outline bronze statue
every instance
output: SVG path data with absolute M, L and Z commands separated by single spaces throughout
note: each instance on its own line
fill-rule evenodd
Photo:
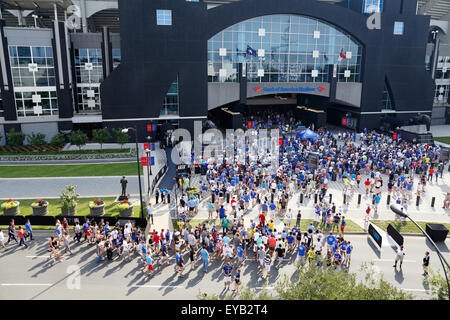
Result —
M 125 196 L 126 198 L 126 187 L 128 182 L 126 178 L 125 177 L 124 175 L 123 177 L 120 181 L 122 187 L 122 191 L 121 196 Z

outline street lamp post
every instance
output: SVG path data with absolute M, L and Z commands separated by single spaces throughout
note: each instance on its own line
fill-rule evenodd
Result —
M 427 238 L 432 244 L 436 250 L 441 263 L 443 268 L 447 283 L 448 289 L 449 301 L 450 299 L 450 284 L 448 278 L 446 266 L 450 269 L 450 267 L 448 263 L 445 259 L 433 240 L 430 237 L 423 229 L 423 228 L 418 225 L 406 212 L 403 207 L 400 206 L 396 204 L 391 204 L 390 208 L 393 212 L 403 217 L 405 217 L 412 221 Z
M 148 168 L 147 173 L 148 184 L 147 193 L 149 196 L 150 199 L 150 195 L 151 189 L 152 189 L 150 185 L 151 183 L 150 179 L 152 174 L 151 170 L 150 159 L 150 151 L 148 148 L 146 151 L 147 160 L 147 164 Z
M 139 153 L 137 128 L 135 127 L 131 127 L 122 129 L 123 134 L 124 133 L 128 133 L 129 130 L 133 130 L 135 133 L 136 154 L 137 163 L 138 175 L 139 190 L 140 196 L 140 208 L 141 218 L 144 219 L 143 205 L 142 194 L 141 179 L 140 172 Z

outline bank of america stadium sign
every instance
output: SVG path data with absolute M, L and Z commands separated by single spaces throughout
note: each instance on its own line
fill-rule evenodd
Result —
M 315 91 L 321 92 L 325 90 L 325 88 L 321 86 L 319 87 L 301 87 L 303 86 L 287 88 L 283 87 L 271 87 L 266 86 L 262 87 L 257 86 L 253 88 L 254 93 L 255 92 L 317 92 Z

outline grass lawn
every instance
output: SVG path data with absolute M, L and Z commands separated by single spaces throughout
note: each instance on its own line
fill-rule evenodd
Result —
M 434 137 L 434 140 L 447 144 L 450 144 L 450 137 Z
M 114 203 L 115 197 L 101 198 L 105 203 L 105 214 L 102 216 L 115 216 L 119 214 L 117 203 Z M 90 210 L 88 206 L 90 201 L 94 200 L 96 198 L 78 198 L 77 211 L 76 216 L 87 216 L 90 214 Z M 56 216 L 61 215 L 61 209 L 60 211 L 61 202 L 59 198 L 51 199 L 46 198 L 45 200 L 49 202 L 48 215 L 51 216 Z M 37 199 L 17 200 L 20 201 L 20 216 L 28 216 L 32 215 L 32 209 L 30 205 Z M 133 217 L 139 217 L 140 210 L 140 206 L 134 207 Z M 1 215 L 3 215 L 3 211 L 1 211 Z
M 421 233 L 421 231 L 410 221 L 401 222 L 397 221 L 389 220 L 372 220 L 371 222 L 373 223 L 385 231 L 387 230 L 387 226 L 390 224 L 398 231 L 401 233 Z M 426 229 L 426 224 L 431 222 L 416 221 L 425 231 Z M 450 229 L 450 223 L 441 223 L 444 225 L 449 229 Z
M 127 148 L 123 148 L 125 149 L 114 149 L 92 150 L 84 150 L 62 151 L 40 151 L 32 152 L 34 151 L 12 152 L 0 151 L 0 156 L 11 155 L 49 155 L 72 154 L 100 154 L 123 153 L 129 153 L 131 149 Z
M 204 219 L 194 219 L 196 218 L 189 220 L 189 224 L 194 227 L 199 226 L 197 225 L 202 225 L 208 221 L 210 226 L 214 225 L 219 226 L 218 230 L 220 231 L 221 230 L 220 225 L 220 220 L 218 219 L 210 219 L 212 220 Z M 364 232 L 364 230 L 351 220 L 346 220 L 346 226 L 344 230 L 344 232 Z M 306 231 L 311 222 L 312 223 L 313 223 L 313 219 L 302 219 L 301 221 L 300 228 L 302 231 Z M 176 219 L 172 219 L 172 223 L 175 230 L 179 229 L 178 228 L 177 220 Z M 295 219 L 292 219 L 291 226 L 292 227 L 296 226 L 295 225 Z
M 14 178 L 37 177 L 66 177 L 89 176 L 123 176 L 121 175 L 130 176 L 137 175 L 137 166 L 136 162 L 127 162 L 125 163 L 91 164 L 69 165 L 31 165 L 9 166 L 0 166 L 0 178 Z M 141 175 L 143 171 L 141 166 Z

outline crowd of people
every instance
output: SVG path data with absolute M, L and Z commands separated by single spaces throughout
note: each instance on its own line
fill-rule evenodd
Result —
M 302 264 L 307 263 L 329 268 L 346 268 L 350 266 L 353 246 L 344 236 L 346 221 L 343 208 L 326 199 L 330 181 L 342 182 L 345 207 L 355 193 L 370 194 L 374 202 L 365 209 L 367 215 L 373 210 L 377 212 L 381 197 L 387 194 L 381 190 L 386 183 L 388 194 L 397 202 L 406 207 L 414 194 L 421 197 L 426 191 L 426 186 L 443 177 L 445 163 L 439 159 L 440 146 L 407 143 L 403 139 L 365 130 L 361 134 L 343 132 L 334 135 L 326 129 L 318 129 L 318 139 L 304 139 L 294 134 L 288 134 L 291 128 L 298 128 L 301 124 L 290 114 L 285 115 L 267 112 L 259 116 L 248 117 L 246 125 L 256 129 L 267 128 L 281 128 L 284 133 L 279 152 L 278 167 L 274 168 L 267 160 L 270 151 L 246 157 L 244 162 L 238 162 L 234 159 L 201 159 L 206 173 L 206 181 L 196 190 L 192 189 L 189 176 L 179 177 L 176 184 L 182 191 L 177 206 L 178 225 L 174 231 L 153 229 L 147 237 L 129 221 L 124 225 L 110 226 L 108 222 L 87 219 L 81 224 L 76 222 L 71 233 L 67 220 L 57 221 L 54 234 L 49 241 L 50 260 L 60 261 L 63 255 L 72 254 L 71 242 L 83 242 L 96 246 L 96 261 L 124 258 L 125 262 L 138 256 L 144 272 L 151 278 L 156 266 L 163 268 L 171 264 L 170 256 L 174 257 L 175 272 L 183 278 L 187 263 L 184 257 L 187 253 L 191 271 L 201 262 L 205 273 L 212 261 L 221 261 L 225 287 L 229 288 L 234 276 L 234 291 L 238 292 L 241 281 L 241 268 L 245 260 L 252 260 L 258 265 L 260 277 L 269 278 L 273 267 L 277 268 L 287 261 L 292 261 L 294 257 Z M 293 212 L 287 204 L 297 192 L 308 198 L 317 197 L 313 222 L 307 226 L 302 224 L 302 211 Z M 207 198 L 208 219 L 219 219 L 219 224 L 190 225 L 190 220 L 198 213 L 200 201 Z M 29 222 L 17 231 L 20 243 L 16 240 L 14 220 L 8 230 L 8 243 L 13 240 L 27 247 L 25 239 L 33 236 Z M 168 201 L 168 189 L 157 189 L 155 195 L 156 203 Z M 256 219 L 243 219 L 250 209 L 258 211 Z M 151 204 L 146 209 L 153 226 L 153 210 Z M 449 208 L 450 198 L 448 193 L 442 207 Z M 313 154 L 317 156 L 317 161 L 313 166 L 309 158 Z M 0 242 L 5 249 L 3 234 L 0 229 Z

